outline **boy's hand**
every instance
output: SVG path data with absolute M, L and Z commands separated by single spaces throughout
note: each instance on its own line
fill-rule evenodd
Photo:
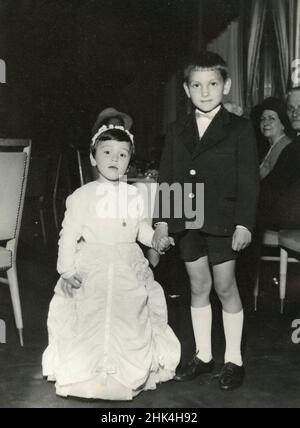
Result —
M 233 250 L 238 252 L 246 248 L 250 244 L 252 239 L 252 235 L 250 231 L 249 230 L 240 228 L 236 228 L 236 229 L 233 235 L 232 244 L 232 248 Z
M 174 239 L 168 236 L 168 225 L 165 223 L 161 223 L 156 226 L 156 227 L 152 242 L 152 246 L 160 255 L 165 254 L 165 252 L 170 246 L 174 246 L 175 244 Z
M 156 251 L 161 255 L 165 254 L 165 250 L 166 252 L 171 246 L 175 246 L 175 242 L 173 238 L 171 237 L 163 237 L 158 241 Z
M 62 289 L 65 295 L 71 297 L 73 297 L 73 289 L 78 289 L 81 287 L 82 283 L 82 279 L 78 274 L 74 274 L 74 275 L 68 278 L 69 279 L 64 279 L 63 283 L 62 284 Z

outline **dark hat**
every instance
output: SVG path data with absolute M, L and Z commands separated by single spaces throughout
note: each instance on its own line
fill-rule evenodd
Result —
M 125 129 L 129 130 L 133 123 L 132 117 L 127 114 L 119 111 L 114 108 L 110 107 L 103 110 L 98 114 L 95 124 L 93 126 L 92 131 L 93 135 L 95 134 L 100 127 L 107 119 L 117 117 L 115 118 L 120 118 L 123 120 Z
M 286 131 L 290 128 L 290 124 L 289 119 L 286 112 L 286 107 L 284 103 L 278 98 L 274 97 L 270 97 L 265 99 L 262 103 L 258 105 L 256 111 L 257 117 L 259 120 L 262 114 L 265 110 L 270 110 L 276 112 Z

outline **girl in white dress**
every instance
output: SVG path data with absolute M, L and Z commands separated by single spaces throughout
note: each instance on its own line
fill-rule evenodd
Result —
M 151 248 L 154 231 L 143 219 L 142 200 L 136 188 L 119 180 L 125 174 L 134 148 L 132 135 L 122 127 L 109 125 L 101 127 L 93 138 L 91 148 L 91 163 L 98 168 L 99 179 L 80 188 L 67 198 L 65 215 L 60 236 L 57 268 L 60 275 L 49 310 L 48 319 L 49 344 L 43 355 L 43 375 L 55 383 L 57 395 L 114 400 L 129 400 L 144 390 L 155 389 L 157 384 L 172 379 L 180 358 L 180 344 L 167 322 L 167 309 L 163 289 L 154 279 L 148 264 L 136 240 Z M 164 238 L 156 248 L 161 254 L 174 242 L 171 238 Z

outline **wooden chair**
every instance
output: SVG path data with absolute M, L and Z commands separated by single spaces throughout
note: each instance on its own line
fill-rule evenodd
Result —
M 30 163 L 30 168 L 28 176 L 27 185 L 27 189 L 25 201 L 25 211 L 30 209 L 31 215 L 35 220 L 37 213 L 38 215 L 44 244 L 47 244 L 47 235 L 45 217 L 45 208 L 47 189 L 47 179 L 49 171 L 49 160 L 48 156 L 31 156 Z
M 19 333 L 20 345 L 24 346 L 23 337 L 23 324 L 16 265 L 17 251 L 19 235 L 24 203 L 31 149 L 31 141 L 23 139 L 0 139 L 0 242 L 0 270 L 6 272 L 7 278 L 0 278 L 0 282 L 4 283 L 9 285 L 12 302 L 16 325 Z
M 284 301 L 285 296 L 286 280 L 287 266 L 288 262 L 294 263 L 299 261 L 295 258 L 287 256 L 287 252 L 282 248 L 280 248 L 280 256 L 269 255 L 265 255 L 260 257 L 260 261 L 275 261 L 279 262 L 280 266 L 280 272 L 279 291 L 281 303 L 280 312 L 283 313 Z M 276 249 L 280 247 L 280 232 L 275 231 L 271 230 L 265 230 L 262 241 L 262 246 Z M 257 311 L 257 305 L 259 293 L 259 285 L 260 287 L 259 278 L 259 267 L 258 270 L 255 283 L 254 292 L 254 310 Z
M 58 231 L 59 225 L 58 213 L 57 206 L 57 198 L 59 182 L 61 173 L 62 161 L 63 156 L 60 154 L 57 161 L 56 169 L 55 174 L 55 178 L 52 196 L 52 204 L 54 220 L 55 226 Z
M 280 291 L 281 309 L 281 313 L 283 313 L 284 307 L 284 303 L 286 295 L 287 271 L 288 263 L 291 259 L 288 256 L 288 252 L 297 253 L 300 259 L 300 230 L 281 230 L 279 233 L 279 245 L 281 249 L 280 258 L 280 267 L 281 271 L 280 280 Z M 293 259 L 297 262 L 299 262 L 298 258 Z
M 60 224 L 63 217 L 64 210 L 66 197 L 72 192 L 72 188 L 69 175 L 70 171 L 69 170 L 68 154 L 65 152 L 54 156 L 53 160 L 53 169 L 54 173 L 53 177 L 53 181 L 50 186 L 51 187 L 51 191 L 52 207 L 54 222 L 56 230 L 60 230 Z
M 93 168 L 91 165 L 89 156 L 89 152 L 80 149 L 76 149 L 76 156 L 77 160 L 79 177 L 80 181 L 80 186 L 82 186 L 87 183 L 92 181 L 97 178 L 96 177 L 97 173 L 93 173 Z

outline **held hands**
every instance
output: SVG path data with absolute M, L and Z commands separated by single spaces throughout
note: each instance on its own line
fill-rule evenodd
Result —
M 73 297 L 73 289 L 78 289 L 81 287 L 82 283 L 82 279 L 78 274 L 74 274 L 74 275 L 66 279 L 62 282 L 62 290 L 66 296 Z
M 171 237 L 163 237 L 165 238 L 161 238 L 157 243 L 153 245 L 153 248 L 161 255 L 165 254 L 165 253 L 171 246 L 175 246 L 175 243 L 173 238 Z
M 236 229 L 233 235 L 232 242 L 232 248 L 233 250 L 238 252 L 248 247 L 251 242 L 252 238 L 252 234 L 249 230 L 240 228 L 236 228 Z
M 161 255 L 165 254 L 165 250 L 166 252 L 171 246 L 175 246 L 175 242 L 173 238 L 168 236 L 168 226 L 166 225 L 158 225 L 156 228 L 153 238 L 152 243 L 152 247 Z

